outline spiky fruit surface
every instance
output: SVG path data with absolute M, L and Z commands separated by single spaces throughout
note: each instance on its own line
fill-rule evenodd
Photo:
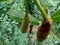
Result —
M 50 30 L 52 26 L 52 22 L 51 18 L 48 18 L 48 20 L 42 22 L 41 26 L 38 27 L 38 30 L 36 36 L 37 34 L 37 41 L 40 42 L 41 42 L 46 39 L 48 35 L 50 32 Z
M 25 16 L 23 19 L 21 27 L 21 31 L 22 33 L 26 33 L 30 26 L 30 16 L 28 15 L 29 16 Z

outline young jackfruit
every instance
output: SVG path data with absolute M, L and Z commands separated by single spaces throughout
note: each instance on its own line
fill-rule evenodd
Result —
M 29 15 L 25 15 L 25 17 L 23 19 L 21 26 L 21 31 L 22 33 L 26 33 L 30 26 L 30 16 Z
M 48 18 L 48 20 L 42 22 L 41 26 L 38 27 L 38 30 L 36 36 L 37 34 L 37 38 L 38 42 L 41 42 L 45 40 L 50 32 L 50 30 L 52 26 L 52 22 L 51 18 Z

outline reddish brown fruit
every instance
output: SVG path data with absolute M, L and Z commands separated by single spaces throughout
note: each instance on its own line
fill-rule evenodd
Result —
M 43 21 L 42 25 L 40 26 L 39 27 L 37 33 L 37 38 L 38 42 L 41 42 L 46 39 L 48 35 L 50 32 L 50 30 L 52 26 L 52 22 L 51 18 L 47 18 L 49 19 L 47 21 Z

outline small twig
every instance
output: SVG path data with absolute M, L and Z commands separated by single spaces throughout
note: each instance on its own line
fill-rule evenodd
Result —
M 33 32 L 33 35 L 35 35 L 37 31 L 37 28 L 39 27 L 32 25 L 31 25 L 30 29 L 27 33 L 29 40 L 28 40 L 30 43 L 30 45 L 34 45 L 35 38 L 34 40 L 33 37 L 34 36 L 31 36 Z
M 28 36 L 30 44 L 31 45 L 33 45 L 33 40 L 29 33 L 28 32 Z

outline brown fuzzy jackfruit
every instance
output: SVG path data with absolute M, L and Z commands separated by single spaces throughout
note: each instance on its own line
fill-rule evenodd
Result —
M 52 26 L 52 22 L 51 18 L 48 18 L 48 20 L 42 22 L 41 26 L 38 27 L 38 30 L 36 35 L 37 37 L 37 41 L 40 42 L 44 41 L 47 37 L 50 32 L 50 30 Z
M 26 16 L 25 14 L 25 18 L 24 16 L 21 27 L 21 31 L 22 33 L 26 33 L 30 26 L 30 16 L 28 15 Z

